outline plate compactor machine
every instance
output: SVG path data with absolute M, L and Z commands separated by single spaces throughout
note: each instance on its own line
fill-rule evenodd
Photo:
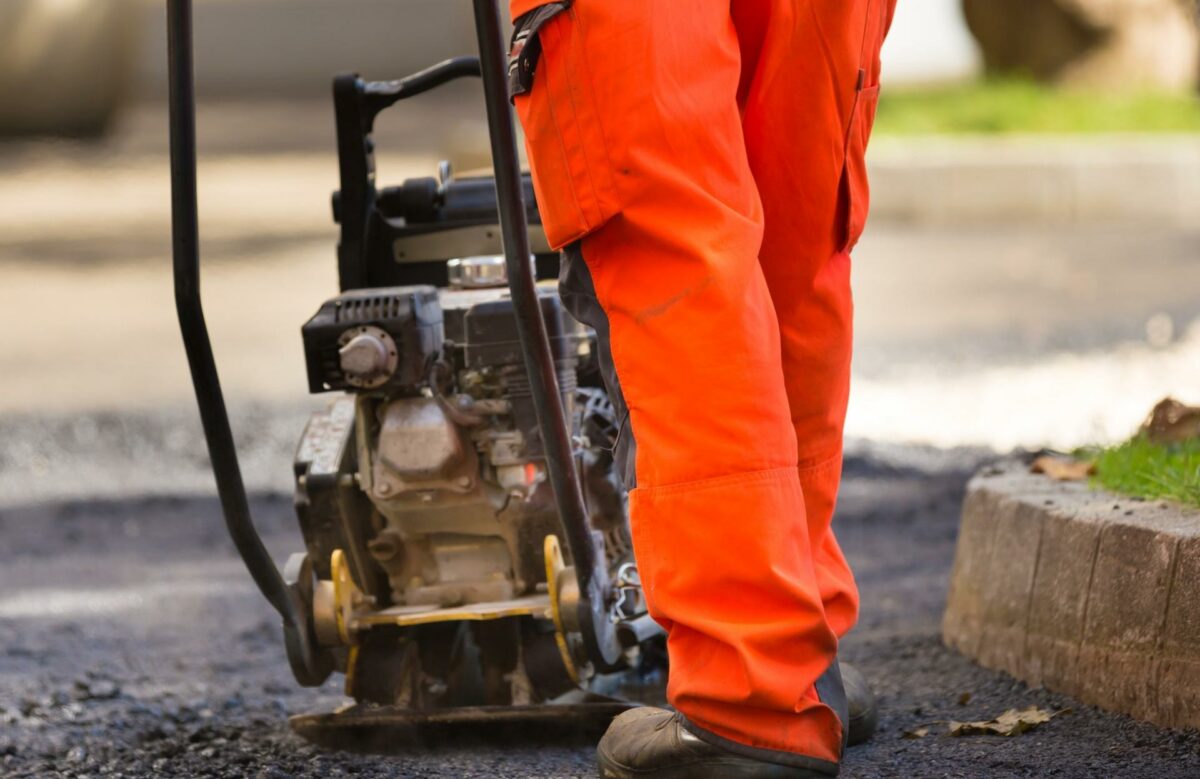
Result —
M 354 703 L 334 713 L 293 716 L 295 730 L 319 742 L 345 747 L 389 748 L 448 735 L 596 735 L 630 702 L 610 696 L 621 673 L 663 655 L 661 629 L 647 616 L 631 548 L 626 497 L 611 456 L 619 426 L 596 365 L 595 334 L 568 315 L 553 285 L 559 258 L 545 245 L 529 178 L 520 172 L 506 81 L 506 45 L 497 0 L 473 0 L 480 55 L 453 59 L 400 81 L 372 82 L 347 74 L 333 82 L 341 189 L 333 195 L 334 220 L 341 226 L 337 257 L 341 289 L 301 329 L 310 392 L 335 394 L 327 409 L 313 414 L 302 436 L 294 464 L 295 504 L 304 545 L 279 572 L 252 523 L 200 301 L 190 0 L 168 0 L 175 301 L 228 533 L 258 587 L 282 618 L 285 652 L 298 683 L 315 687 L 339 672 Z M 379 112 L 450 80 L 482 77 L 495 176 L 455 177 L 444 163 L 438 175 L 380 189 L 374 179 L 372 128 Z

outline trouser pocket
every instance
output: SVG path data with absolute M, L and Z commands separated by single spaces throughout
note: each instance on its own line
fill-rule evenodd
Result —
M 587 63 L 586 38 L 573 2 L 551 2 L 535 6 L 516 19 L 509 61 L 509 89 L 523 128 L 540 216 L 549 244 L 556 250 L 600 227 L 619 210 L 619 201 Z
M 858 89 L 845 144 L 845 160 L 841 184 L 841 196 L 844 200 L 845 228 L 842 238 L 842 251 L 849 252 L 856 245 L 864 230 L 869 209 L 870 191 L 865 156 L 869 139 L 875 120 L 879 96 L 879 84 Z

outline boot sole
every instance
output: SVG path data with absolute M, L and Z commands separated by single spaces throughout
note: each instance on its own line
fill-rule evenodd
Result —
M 598 752 L 599 779 L 832 779 L 832 775 L 803 768 L 737 758 L 731 759 L 727 758 L 701 763 L 695 763 L 645 770 L 632 769 L 610 759 L 602 752 Z

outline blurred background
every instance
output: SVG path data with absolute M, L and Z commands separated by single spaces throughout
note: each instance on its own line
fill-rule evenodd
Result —
M 957 448 L 1070 447 L 1125 438 L 1164 394 L 1200 402 L 1200 69 L 1195 0 L 901 0 L 885 55 L 885 90 L 871 152 L 873 221 L 854 257 L 858 312 L 856 374 L 848 428 L 854 446 L 897 447 L 935 457 L 953 456 Z M 170 275 L 164 4 L 145 0 L 6 0 L 0 4 L 0 342 L 0 501 L 212 490 L 174 314 Z M 335 289 L 335 233 L 328 202 L 337 179 L 329 83 L 336 72 L 355 70 L 373 79 L 395 78 L 474 47 L 468 4 L 433 0 L 196 0 L 200 201 L 207 312 L 249 482 L 254 490 L 289 490 L 291 453 L 308 412 L 324 400 L 306 395 L 299 326 Z M 477 84 L 460 84 L 420 98 L 384 116 L 378 135 L 382 182 L 429 174 L 443 157 L 462 170 L 487 164 L 486 131 Z

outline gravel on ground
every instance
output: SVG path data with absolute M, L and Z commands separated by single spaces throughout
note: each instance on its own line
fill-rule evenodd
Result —
M 344 701 L 336 678 L 318 690 L 299 689 L 290 679 L 272 612 L 256 593 L 226 539 L 214 498 L 155 496 L 123 499 L 41 502 L 0 510 L 0 691 L 0 774 L 16 777 L 148 776 L 287 777 L 380 776 L 421 777 L 593 777 L 592 748 L 586 744 L 467 745 L 386 757 L 329 752 L 309 745 L 288 731 L 287 714 L 334 708 Z M 1103 712 L 983 669 L 943 647 L 938 632 L 965 479 L 979 456 L 859 447 L 848 459 L 838 522 L 840 538 L 858 574 L 864 601 L 861 623 L 843 647 L 844 658 L 858 665 L 878 692 L 882 708 L 880 732 L 870 744 L 850 751 L 843 777 L 1108 777 L 1169 779 L 1200 776 L 1200 733 L 1167 731 Z M 985 719 L 1030 704 L 1066 714 L 1018 738 L 944 736 L 948 721 Z M 253 498 L 253 508 L 271 552 L 278 558 L 300 547 L 288 496 L 266 492 Z M 924 725 L 930 734 L 920 739 L 905 736 Z

